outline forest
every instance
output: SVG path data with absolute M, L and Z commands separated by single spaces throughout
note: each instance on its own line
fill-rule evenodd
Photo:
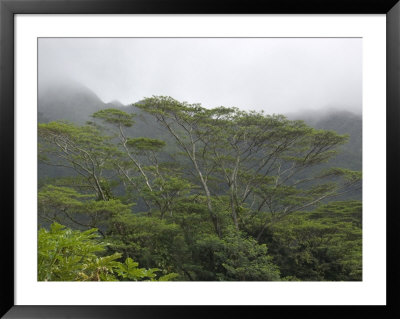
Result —
M 206 108 L 199 104 L 179 101 L 167 96 L 152 96 L 126 107 L 118 105 L 106 105 L 93 111 L 87 120 L 73 120 L 63 117 L 48 119 L 45 112 L 38 122 L 38 281 L 358 281 L 362 280 L 362 206 L 361 197 L 362 175 L 360 167 L 352 167 L 351 156 L 343 157 L 343 151 L 352 136 L 328 129 L 318 129 L 301 120 L 290 119 L 286 116 L 226 107 Z

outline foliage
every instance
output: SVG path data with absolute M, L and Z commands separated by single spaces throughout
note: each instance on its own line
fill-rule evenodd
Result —
M 103 120 L 107 122 L 108 123 L 122 125 L 126 127 L 129 127 L 133 125 L 133 119 L 134 115 L 132 114 L 127 114 L 127 113 L 117 109 L 104 109 L 92 114 L 93 118 L 98 118 Z
M 114 251 L 118 251 L 122 252 L 124 256 L 131 256 L 147 267 L 155 267 L 163 269 L 168 273 L 181 271 L 182 264 L 187 256 L 187 248 L 183 238 L 183 234 L 180 228 L 177 224 L 167 222 L 158 218 L 151 217 L 127 215 L 114 218 L 113 223 L 113 227 L 110 234 L 111 242 L 110 248 Z
M 347 202 L 334 202 L 320 207 L 314 211 L 291 216 L 273 226 L 271 233 L 272 238 L 270 246 L 274 257 L 284 275 L 293 275 L 302 280 L 322 280 L 347 281 L 362 280 L 362 243 L 361 220 L 361 203 L 357 200 Z
M 47 123 L 39 123 L 38 127 L 39 145 L 39 159 L 43 162 L 47 164 L 71 169 L 77 174 L 83 177 L 86 183 L 96 194 L 99 199 L 104 200 L 108 199 L 101 181 L 105 170 L 109 168 L 114 158 L 118 155 L 115 147 L 110 142 L 110 138 L 102 135 L 96 127 L 90 125 L 80 126 L 66 122 L 59 121 Z
M 46 227 L 55 222 L 71 228 L 52 225 L 50 231 L 40 230 L 44 268 L 43 280 L 54 280 L 65 275 L 71 280 L 195 280 L 255 281 L 276 280 L 361 280 L 362 273 L 361 252 L 361 203 L 354 201 L 331 202 L 336 198 L 347 195 L 361 188 L 362 172 L 334 166 L 330 163 L 350 136 L 329 130 L 314 129 L 301 121 L 288 120 L 285 116 L 225 107 L 208 108 L 162 96 L 153 96 L 135 104 L 132 108 L 108 108 L 93 113 L 91 121 L 83 125 L 60 121 L 39 124 L 39 161 L 44 164 L 64 169 L 62 177 L 39 180 L 38 204 L 39 222 Z M 138 112 L 157 123 L 158 136 L 142 134 L 136 127 L 140 121 L 133 121 Z M 108 245 L 96 243 L 94 227 Z M 138 268 L 138 262 L 146 268 Z
M 41 228 L 38 233 L 38 281 L 107 281 L 128 280 L 132 281 L 147 280 L 156 280 L 156 273 L 159 269 L 150 269 L 138 268 L 138 263 L 134 262 L 131 258 L 127 258 L 124 263 L 118 262 L 122 254 L 116 253 L 106 256 L 100 256 L 100 254 L 105 252 L 105 248 L 106 244 L 98 241 L 97 229 L 91 229 L 83 232 L 71 230 L 57 223 L 53 223 L 48 230 Z M 158 279 L 162 281 L 173 279 L 177 274 L 169 274 Z
M 268 251 L 265 244 L 259 244 L 253 238 L 247 237 L 233 229 L 222 238 L 214 235 L 205 235 L 196 242 L 197 257 L 202 267 L 199 280 L 250 281 L 264 281 L 279 280 L 280 274 L 278 267 L 272 263 L 272 257 L 268 255 Z
M 246 112 L 233 108 L 222 107 L 207 109 L 198 104 L 192 104 L 177 101 L 169 97 L 155 96 L 136 104 L 137 107 L 154 116 L 167 133 L 172 136 L 184 155 L 192 163 L 191 175 L 196 177 L 193 181 L 201 187 L 207 199 L 208 210 L 217 235 L 221 237 L 223 227 L 212 204 L 212 197 L 218 195 L 224 190 L 228 196 L 233 224 L 239 231 L 243 208 L 249 208 L 252 213 L 260 213 L 267 210 L 276 220 L 297 211 L 317 204 L 322 200 L 339 194 L 359 185 L 360 177 L 356 174 L 345 183 L 341 184 L 322 180 L 330 174 L 316 174 L 302 178 L 300 174 L 310 167 L 325 163 L 337 153 L 336 149 L 347 141 L 348 136 L 340 135 L 333 131 L 317 130 L 307 126 L 303 121 L 291 121 L 280 115 L 266 115 L 261 112 Z M 267 218 L 255 238 L 260 238 L 265 230 L 268 222 Z M 350 176 L 349 170 L 343 175 Z
M 106 229 L 109 221 L 114 215 L 123 215 L 131 212 L 130 205 L 124 204 L 118 199 L 110 199 L 106 201 L 102 201 L 96 200 L 95 196 L 88 194 L 82 194 L 71 188 L 51 185 L 46 185 L 39 190 L 38 195 L 38 210 L 39 218 L 45 221 L 63 223 L 72 227 L 88 229 L 101 227 L 100 232 L 104 237 L 102 229 Z
M 140 137 L 142 138 L 129 138 L 127 141 L 127 145 L 132 148 L 141 151 L 150 150 L 155 151 L 165 146 L 165 142 L 156 139 L 146 138 Z

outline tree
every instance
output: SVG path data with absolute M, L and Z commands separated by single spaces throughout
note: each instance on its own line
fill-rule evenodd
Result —
M 215 235 L 206 235 L 199 238 L 196 244 L 198 262 L 203 268 L 197 271 L 200 280 L 245 281 L 275 281 L 280 280 L 280 273 L 278 267 L 272 262 L 272 258 L 268 253 L 266 244 L 259 244 L 253 238 L 249 237 L 235 229 L 231 229 L 222 239 Z
M 86 229 L 97 228 L 101 235 L 105 237 L 105 232 L 110 226 L 109 224 L 112 217 L 115 216 L 130 214 L 131 210 L 130 205 L 123 204 L 119 199 L 110 199 L 106 201 L 99 201 L 93 195 L 87 194 L 82 194 L 71 188 L 51 185 L 46 185 L 39 190 L 38 197 L 38 212 L 39 218 L 51 223 L 56 222 L 65 224 L 75 228 L 81 228 Z
M 177 144 L 188 158 L 193 165 L 195 175 L 197 176 L 206 197 L 208 210 L 216 232 L 221 238 L 222 234 L 221 226 L 216 212 L 213 207 L 212 200 L 212 196 L 209 184 L 209 176 L 217 166 L 213 165 L 207 165 L 204 152 L 201 151 L 206 148 L 198 149 L 202 146 L 198 131 L 201 130 L 201 135 L 208 135 L 207 127 L 202 126 L 203 123 L 213 116 L 213 113 L 203 108 L 199 105 L 190 105 L 186 103 L 181 103 L 169 97 L 155 97 L 146 99 L 140 103 L 136 104 L 137 107 L 153 115 L 162 126 L 165 127 L 175 140 Z
M 104 171 L 108 168 L 111 161 L 116 155 L 116 149 L 110 142 L 109 138 L 101 134 L 97 128 L 91 125 L 79 126 L 67 122 L 57 121 L 48 123 L 39 123 L 38 127 L 39 145 L 39 159 L 46 164 L 72 169 L 75 173 L 82 177 L 82 181 L 92 189 L 97 195 L 98 199 L 106 201 L 109 199 L 106 193 L 104 183 Z
M 125 131 L 126 127 L 131 127 L 134 123 L 133 119 L 134 115 L 117 109 L 105 109 L 92 114 L 93 118 L 102 120 L 104 128 L 112 132 L 112 137 L 116 138 L 119 149 L 125 156 L 114 162 L 114 166 L 121 177 L 133 190 L 139 192 L 141 197 L 145 202 L 150 214 L 154 205 L 160 213 L 160 218 L 163 219 L 166 213 L 173 213 L 174 204 L 188 193 L 192 185 L 180 177 L 180 171 L 161 161 L 158 154 L 165 147 L 165 142 L 161 140 L 157 139 L 142 137 L 135 138 L 129 137 Z
M 336 148 L 347 141 L 347 136 L 330 131 L 317 130 L 309 127 L 302 121 L 291 121 L 280 115 L 265 115 L 261 112 L 247 112 L 232 108 L 221 107 L 210 109 L 203 108 L 200 104 L 189 104 L 185 102 L 179 102 L 169 97 L 155 97 L 145 99 L 135 106 L 153 115 L 156 119 L 176 141 L 177 145 L 192 164 L 192 173 L 202 188 L 207 199 L 207 207 L 217 235 L 222 236 L 221 222 L 213 205 L 213 197 L 218 197 L 225 192 L 228 194 L 232 220 L 238 231 L 248 216 L 260 215 L 268 212 L 255 236 L 259 241 L 267 226 L 292 213 L 315 205 L 327 198 L 338 195 L 360 185 L 361 173 L 337 169 L 321 173 L 313 173 L 301 178 L 301 173 L 326 162 L 336 154 Z M 325 180 L 333 175 L 345 177 L 345 182 L 333 182 Z M 249 215 L 245 217 L 240 215 L 245 212 Z

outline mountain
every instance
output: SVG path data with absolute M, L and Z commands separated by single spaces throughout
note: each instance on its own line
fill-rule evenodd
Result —
M 91 114 L 105 107 L 106 104 L 92 91 L 88 88 L 76 82 L 64 80 L 59 82 L 44 86 L 39 86 L 38 107 L 39 122 L 45 122 L 62 119 L 81 124 L 86 122 Z
M 108 108 L 123 108 L 125 107 L 121 102 L 117 100 L 112 100 L 114 101 L 111 101 L 105 104 L 105 107 Z
M 93 113 L 102 109 L 111 108 L 116 108 L 131 113 L 135 113 L 134 126 L 126 129 L 129 136 L 134 137 L 140 137 L 144 136 L 152 138 L 161 138 L 165 140 L 165 133 L 158 125 L 153 117 L 140 110 L 129 105 L 123 105 L 119 100 L 114 100 L 107 103 L 103 102 L 95 93 L 88 88 L 76 82 L 64 80 L 57 83 L 48 84 L 44 87 L 39 87 L 38 112 L 38 121 L 44 123 L 57 120 L 65 120 L 79 124 L 83 124 L 90 120 Z

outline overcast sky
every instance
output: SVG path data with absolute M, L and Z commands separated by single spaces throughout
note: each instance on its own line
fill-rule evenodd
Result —
M 125 104 L 133 103 L 145 97 L 156 95 L 168 95 L 178 100 L 201 104 L 206 107 L 225 106 L 235 106 L 245 109 L 264 110 L 268 113 L 284 113 L 308 110 L 333 108 L 346 109 L 359 113 L 362 107 L 362 39 L 346 38 L 229 38 L 105 38 L 95 39 L 41 38 L 39 42 L 39 90 L 58 79 L 69 78 L 79 82 L 91 89 L 105 102 L 118 100 Z

